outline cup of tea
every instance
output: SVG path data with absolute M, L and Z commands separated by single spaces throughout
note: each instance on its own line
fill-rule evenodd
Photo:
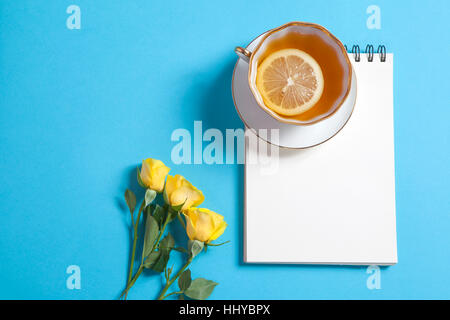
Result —
M 291 22 L 267 32 L 252 52 L 242 47 L 236 47 L 235 51 L 241 58 L 249 63 L 248 74 L 248 81 L 250 89 L 258 105 L 266 112 L 274 118 L 282 122 L 301 126 L 313 124 L 332 116 L 344 103 L 348 97 L 352 87 L 357 85 L 352 78 L 352 67 L 345 48 L 341 42 L 325 28 L 317 24 L 302 22 Z

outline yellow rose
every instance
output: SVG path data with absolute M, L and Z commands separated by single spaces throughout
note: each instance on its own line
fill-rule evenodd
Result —
M 184 212 L 186 219 L 186 229 L 188 236 L 191 240 L 198 240 L 207 243 L 217 239 L 221 235 L 222 235 L 227 226 L 223 216 L 212 211 L 208 209 L 202 208 L 190 208 Z
M 180 211 L 188 209 L 193 206 L 197 206 L 201 204 L 204 200 L 204 196 L 202 192 L 196 188 L 188 181 L 180 175 L 176 175 L 174 176 L 168 175 L 166 185 L 164 191 L 164 198 L 166 203 L 173 207 L 176 207 L 184 204 L 180 210 Z
M 140 173 L 140 177 L 143 184 L 147 187 L 158 192 L 163 192 L 165 180 L 170 170 L 162 161 L 154 159 L 148 158 L 150 159 L 143 160 L 141 169 Z

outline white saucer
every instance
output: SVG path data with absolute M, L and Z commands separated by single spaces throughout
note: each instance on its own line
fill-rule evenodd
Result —
M 241 119 L 245 125 L 257 134 L 260 129 L 279 129 L 279 134 L 278 141 L 274 140 L 270 135 L 261 138 L 272 144 L 287 148 L 301 149 L 315 146 L 324 142 L 336 135 L 345 125 L 351 116 L 356 100 L 356 78 L 354 68 L 352 71 L 352 84 L 351 89 L 347 98 L 338 110 L 331 116 L 314 124 L 303 126 L 283 123 L 273 118 L 259 106 L 253 96 L 248 83 L 248 63 L 239 58 L 233 70 L 232 90 L 233 98 L 236 109 Z M 248 45 L 247 49 L 251 51 L 257 46 L 264 34 L 254 40 Z

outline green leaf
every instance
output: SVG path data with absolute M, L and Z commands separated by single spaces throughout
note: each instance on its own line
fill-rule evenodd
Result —
M 184 296 L 185 295 L 181 294 L 178 296 L 178 300 L 185 300 Z
M 182 253 L 188 253 L 188 251 L 183 247 L 175 247 L 177 248 L 172 248 L 175 250 Z
M 143 250 L 143 256 L 144 258 L 148 256 L 150 254 L 153 247 L 154 243 L 158 236 L 159 231 L 159 227 L 157 222 L 154 218 L 154 217 L 147 213 L 147 217 L 145 229 L 144 243 Z
M 152 215 L 153 210 L 154 212 L 155 206 L 156 205 L 152 204 L 150 205 L 145 207 L 143 212 L 144 212 L 145 217 L 146 217 L 150 215 Z M 158 225 L 160 225 L 159 222 Z
M 137 167 L 137 180 L 139 185 L 144 188 L 147 188 L 144 183 L 143 184 L 140 174 L 140 170 L 138 165 Z
M 165 249 L 172 250 L 175 246 L 175 241 L 173 237 L 169 232 L 161 241 L 159 245 L 160 250 Z
M 152 267 L 159 258 L 160 256 L 160 251 L 155 251 L 151 253 L 150 253 L 144 261 L 144 267 L 147 268 L 152 268 Z
M 157 192 L 153 190 L 149 189 L 147 189 L 145 195 L 145 206 L 147 206 L 152 203 L 155 198 L 156 198 Z
M 189 240 L 188 243 L 188 249 L 192 258 L 193 258 L 201 252 L 204 247 L 204 243 L 198 240 Z
M 184 291 L 184 294 L 192 299 L 203 300 L 207 299 L 211 294 L 215 287 L 215 286 L 219 284 L 213 281 L 202 278 L 198 278 L 194 280 L 193 280 L 190 285 L 188 289 Z
M 160 273 L 160 272 L 164 271 L 167 265 L 170 255 L 171 250 L 175 247 L 175 241 L 171 234 L 169 233 L 160 241 L 159 245 L 159 249 L 160 255 L 158 259 L 154 265 L 152 267 L 153 270 Z
M 170 255 L 170 250 L 163 249 L 158 251 L 160 254 L 156 262 L 153 264 L 151 268 L 156 272 L 160 273 L 164 271 L 167 265 Z
M 131 190 L 127 189 L 126 188 L 125 194 L 125 198 L 126 202 L 131 214 L 133 214 L 134 211 L 136 206 L 136 197 L 134 193 Z
M 161 207 L 162 206 L 156 205 L 154 210 L 153 212 L 153 216 L 160 226 L 163 224 L 164 213 L 164 209 Z
M 189 288 L 189 287 L 191 283 L 191 272 L 189 268 L 182 273 L 178 279 L 178 283 L 179 287 L 182 291 L 184 291 Z

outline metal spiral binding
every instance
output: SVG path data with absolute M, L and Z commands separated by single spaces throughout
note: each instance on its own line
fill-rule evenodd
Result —
M 369 44 L 366 45 L 365 51 L 367 58 L 368 62 L 373 62 L 375 52 L 374 50 L 374 46 Z M 361 62 L 361 53 L 359 45 L 353 45 L 351 51 L 351 52 L 354 56 L 354 60 L 357 62 Z M 377 49 L 377 54 L 379 54 L 380 59 L 381 63 L 386 61 L 386 47 L 383 45 L 379 45 Z M 346 51 L 348 52 L 348 48 L 347 45 L 344 45 Z
M 353 45 L 352 49 L 352 53 L 354 54 L 355 61 L 358 62 L 360 61 L 360 47 L 357 45 Z
M 375 48 L 371 45 L 369 43 L 366 47 L 365 52 L 366 52 L 368 61 L 371 62 L 373 61 L 374 49 Z
M 380 60 L 381 62 L 385 62 L 386 60 L 386 47 L 383 45 L 379 45 L 378 48 L 377 53 L 380 54 Z

